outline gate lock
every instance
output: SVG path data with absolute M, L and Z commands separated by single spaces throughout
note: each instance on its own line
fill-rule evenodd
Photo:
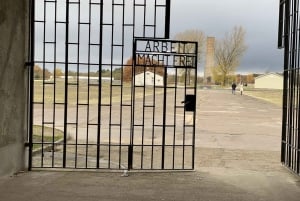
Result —
M 196 97 L 197 96 L 188 94 L 185 96 L 185 100 L 180 103 L 184 103 L 185 112 L 186 111 L 190 111 L 194 112 L 195 111 L 196 101 Z

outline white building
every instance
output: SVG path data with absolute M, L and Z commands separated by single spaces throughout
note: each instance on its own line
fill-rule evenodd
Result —
M 136 75 L 135 78 L 135 85 L 138 86 L 144 86 L 144 83 L 147 86 L 153 86 L 155 83 L 155 86 L 163 86 L 164 81 L 162 76 L 153 73 L 149 71 L 144 72 Z
M 255 88 L 264 89 L 283 89 L 283 76 L 276 73 L 269 73 L 267 74 L 266 74 L 259 76 L 255 78 Z

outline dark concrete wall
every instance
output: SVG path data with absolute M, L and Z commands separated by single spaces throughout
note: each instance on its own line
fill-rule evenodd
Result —
M 26 135 L 26 91 L 27 75 L 25 66 L 26 56 L 25 52 L 26 48 L 26 13 L 27 5 L 25 0 L 0 0 L 0 176 L 9 175 L 24 169 L 24 152 L 24 139 Z

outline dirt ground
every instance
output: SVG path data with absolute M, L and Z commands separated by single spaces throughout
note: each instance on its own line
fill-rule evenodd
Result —
M 123 172 L 90 171 L 37 171 L 20 174 L 10 178 L 4 178 L 0 180 L 0 200 L 33 200 L 74 200 L 157 200 L 168 200 L 172 201 L 191 200 L 220 201 L 227 200 L 248 201 L 252 200 L 271 201 L 298 201 L 300 197 L 300 178 L 281 165 L 280 160 L 281 120 L 281 107 L 248 96 L 232 95 L 230 90 L 199 90 L 198 95 L 198 103 L 196 125 L 196 146 L 195 171 L 181 172 L 148 172 L 130 171 L 128 177 L 122 177 Z

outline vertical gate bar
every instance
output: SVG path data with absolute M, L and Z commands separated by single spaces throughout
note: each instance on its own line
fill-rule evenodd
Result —
M 288 110 L 287 109 L 288 89 L 288 84 L 289 76 L 288 78 L 289 72 L 288 74 L 289 64 L 289 31 L 290 21 L 289 17 L 290 11 L 290 0 L 286 0 L 285 4 L 284 33 L 284 81 L 283 100 L 283 104 L 282 123 L 282 134 L 281 153 L 281 161 L 282 163 L 286 163 L 287 136 L 287 114 Z
M 197 78 L 198 66 L 198 42 L 196 42 L 195 45 L 195 66 L 195 70 L 194 87 L 194 92 L 196 101 L 195 102 L 195 110 L 193 112 L 193 138 L 192 143 L 193 141 L 192 148 L 192 169 L 196 168 L 195 167 L 195 139 L 196 127 L 196 123 L 197 105 L 197 84 L 198 76 Z
M 119 88 L 120 86 L 120 118 L 119 135 L 119 169 L 123 168 L 122 167 L 122 132 L 123 120 L 122 122 L 123 116 L 123 70 L 121 70 L 121 82 Z M 121 59 L 121 63 L 124 64 L 123 62 L 124 58 L 124 39 L 125 31 L 124 33 L 125 15 L 125 5 L 124 0 L 122 2 L 122 40 L 122 50 Z
M 290 168 L 291 166 L 291 144 L 292 126 L 292 93 L 292 81 L 293 83 L 292 76 L 293 72 L 292 67 L 289 71 L 289 86 L 288 103 L 288 136 L 287 141 L 288 145 L 287 156 L 287 163 Z M 291 57 L 291 54 L 288 56 Z M 291 58 L 290 61 L 291 62 L 292 62 Z
M 66 25 L 65 44 L 65 91 L 64 98 L 65 96 L 64 109 L 64 131 L 63 150 L 63 168 L 67 167 L 66 166 L 66 151 L 67 137 L 67 133 L 68 115 L 67 117 L 68 111 L 68 67 L 69 63 L 68 59 L 69 55 L 69 4 L 70 4 L 69 0 L 66 0 Z
M 44 136 L 45 118 L 45 83 L 44 78 L 46 58 L 45 54 L 46 40 L 46 18 L 47 4 L 46 0 L 44 0 L 44 14 L 43 31 L 43 80 L 42 84 L 43 88 L 42 93 L 42 132 L 41 147 L 42 151 L 41 152 L 41 167 L 45 166 L 44 165 Z
M 298 95 L 298 101 L 297 99 L 298 105 L 297 109 L 298 107 L 297 113 L 298 121 L 296 137 L 295 142 L 295 160 L 296 162 L 295 167 L 296 165 L 295 171 L 298 175 L 299 174 L 300 166 L 299 146 L 300 141 L 299 137 L 300 133 L 299 129 L 300 121 L 300 113 L 299 109 L 300 103 L 300 94 L 299 96 L 300 84 L 299 67 L 299 47 L 299 28 L 298 24 L 299 18 L 298 12 L 299 14 L 299 0 L 297 0 L 296 12 L 297 14 L 297 34 L 297 75 L 298 81 L 297 85 Z
M 54 161 L 55 159 L 54 155 L 55 149 L 55 125 L 56 120 L 55 116 L 56 112 L 56 78 L 54 78 L 54 82 L 53 87 L 54 88 L 53 93 L 53 122 L 52 139 L 52 167 L 56 166 L 55 165 Z M 55 4 L 54 21 L 54 55 L 54 68 L 55 70 L 57 59 L 56 50 L 57 44 L 55 43 L 57 43 L 56 39 L 57 35 L 57 29 L 56 25 L 57 19 L 57 1 L 55 1 L 54 4 Z
M 134 133 L 135 125 L 135 117 L 134 113 L 135 109 L 135 76 L 134 78 L 135 72 L 136 60 L 136 56 L 135 51 L 136 53 L 136 47 L 137 43 L 135 39 L 133 37 L 133 51 L 132 53 L 133 57 L 131 75 L 131 120 L 130 131 L 131 129 L 130 138 L 130 143 L 129 147 L 130 147 L 128 154 L 128 170 L 132 169 L 133 167 L 133 162 L 134 160 L 133 155 L 134 141 L 134 137 L 135 131 Z M 135 21 L 135 5 L 133 9 L 134 10 L 133 15 L 133 21 Z M 133 30 L 136 30 L 135 29 L 134 24 L 136 23 L 133 23 Z M 134 6 L 135 4 L 135 0 L 134 1 Z M 134 32 L 136 31 L 132 31 Z
M 156 24 L 157 16 L 156 18 L 157 12 L 157 0 L 155 0 L 155 1 L 154 5 L 155 3 L 154 7 L 154 28 L 153 32 L 154 30 L 153 37 L 156 38 Z
M 177 97 L 178 83 L 178 70 L 176 67 L 175 72 L 175 79 L 174 77 L 175 82 L 174 97 L 174 125 L 173 142 L 173 152 L 172 165 L 172 169 L 175 169 L 175 159 L 176 143 L 176 137 L 177 123 L 176 125 L 177 117 L 177 111 L 178 113 L 177 106 L 177 101 L 178 95 Z M 173 59 L 172 63 L 175 64 L 176 62 L 176 60 L 174 56 Z
M 155 128 L 155 110 L 156 106 L 155 102 L 156 98 L 156 79 L 155 77 L 156 73 L 156 69 L 154 66 L 154 84 L 153 89 L 152 106 L 153 106 L 152 109 L 152 126 L 151 130 L 152 128 L 151 135 L 152 135 L 151 138 L 151 156 L 150 165 L 150 169 L 153 169 L 153 165 L 154 159 L 153 161 L 154 153 L 154 144 Z M 156 0 L 155 3 L 156 5 Z
M 182 154 L 182 169 L 185 169 L 185 162 L 184 164 L 185 158 L 185 152 L 186 144 L 185 140 L 186 136 L 186 110 L 184 107 L 183 116 L 183 136 L 182 140 L 183 145 Z M 187 85 L 191 84 L 190 83 L 190 69 L 186 67 L 185 68 L 184 91 L 184 97 L 186 97 L 187 93 Z M 187 44 L 185 42 L 183 45 L 183 52 L 186 53 L 186 49 Z M 187 59 L 186 56 L 184 57 L 185 61 Z
M 111 45 L 110 70 L 110 81 L 111 79 L 110 86 L 110 94 L 109 111 L 109 145 L 108 150 L 109 154 L 108 159 L 108 167 L 110 170 L 111 166 L 111 148 L 112 144 L 111 144 L 112 126 L 112 95 L 113 91 L 112 82 L 112 71 L 113 67 L 112 67 L 114 63 L 114 14 L 115 16 L 114 1 L 116 0 L 112 0 L 112 7 L 111 24 Z
M 141 158 L 141 167 L 139 168 L 143 169 L 143 158 L 144 146 L 144 142 L 145 126 L 145 106 L 146 102 L 145 104 L 146 92 L 146 74 L 147 66 L 146 68 L 147 64 L 145 63 L 143 63 L 144 80 L 143 87 L 143 93 L 142 100 L 143 98 L 142 102 L 143 100 L 142 105 L 143 105 L 142 114 L 142 134 L 141 139 L 142 137 L 141 148 L 141 154 L 140 152 Z M 144 26 L 145 24 L 145 10 L 144 11 Z M 138 60 L 138 65 L 139 63 L 139 58 Z M 145 32 L 145 27 L 144 30 Z M 145 9 L 145 7 L 143 8 Z
M 166 114 L 167 110 L 166 106 L 167 102 L 167 84 L 167 69 L 164 69 L 164 78 L 163 95 L 163 123 L 162 140 L 162 155 L 161 168 L 164 169 L 165 169 L 165 149 L 166 143 L 165 145 L 166 137 Z M 167 56 L 167 62 L 166 62 L 168 65 L 168 58 Z
M 291 159 L 292 169 L 295 170 L 295 165 L 296 163 L 295 158 L 296 160 L 295 151 L 295 141 L 297 125 L 296 119 L 297 121 L 297 107 L 296 103 L 297 87 L 295 86 L 297 83 L 297 68 L 296 70 L 297 62 L 297 45 L 296 36 L 297 32 L 296 27 L 297 18 L 296 7 L 296 1 L 298 0 L 294 0 L 292 8 L 293 12 L 292 19 L 293 17 L 292 28 L 293 26 L 292 35 L 292 50 L 293 48 L 292 55 L 291 53 L 293 63 L 292 74 L 293 81 L 292 86 L 293 95 L 292 98 L 293 104 L 292 102 L 293 107 L 292 126 L 291 145 L 292 143 L 291 150 Z
M 300 104 L 299 100 L 300 96 L 300 88 L 299 84 L 300 80 L 299 71 L 299 62 L 300 64 L 299 57 L 299 45 L 300 47 L 299 40 L 299 23 L 299 0 L 297 0 L 296 4 L 297 24 L 296 30 L 297 34 L 296 33 L 297 47 L 297 57 L 296 55 L 297 61 L 297 74 L 296 72 L 297 78 L 297 88 L 298 92 L 297 103 L 297 129 L 295 133 L 296 136 L 295 141 L 295 151 L 294 149 L 295 155 L 295 162 L 296 162 L 295 167 L 295 171 L 298 175 L 299 174 L 299 170 L 300 160 L 298 149 L 299 151 L 299 135 L 300 117 L 300 110 L 299 108 Z
M 295 101 L 296 95 L 296 89 L 297 89 L 295 85 L 296 83 L 296 53 L 295 55 L 296 47 L 296 16 L 297 18 L 296 9 L 296 1 L 298 0 L 294 0 L 293 5 L 293 26 L 292 43 L 293 51 L 292 55 L 293 67 L 293 78 L 292 76 L 293 81 L 292 90 L 293 88 L 292 100 L 293 110 L 292 131 L 292 137 L 291 135 L 292 141 L 291 139 L 292 147 L 291 145 L 292 151 L 292 155 L 291 159 L 292 163 L 292 167 L 294 170 L 295 162 L 294 158 L 295 156 L 294 148 L 295 146 L 295 140 L 294 140 L 296 132 L 296 126 L 297 112 L 295 111 L 296 103 L 296 99 Z
M 186 118 L 186 112 L 184 107 L 183 116 L 183 128 L 182 143 L 182 169 L 184 169 L 185 153 L 185 140 L 186 124 L 185 126 Z M 187 74 L 187 69 L 185 69 L 185 73 L 184 88 L 184 97 L 186 97 L 187 93 L 186 94 Z
M 88 162 L 89 144 L 89 121 L 90 97 L 90 74 L 91 56 L 91 0 L 89 0 L 89 8 L 88 12 L 89 16 L 88 21 L 88 50 L 87 54 L 88 60 L 88 72 L 87 95 L 87 107 L 86 105 L 87 113 L 87 119 L 86 138 L 86 153 L 85 164 L 85 168 L 88 168 Z
M 293 38 L 294 48 L 294 63 L 295 63 L 294 67 L 295 75 L 294 80 L 295 78 L 294 90 L 295 92 L 293 100 L 294 100 L 294 108 L 299 108 L 298 101 L 299 100 L 298 93 L 299 95 L 298 82 L 299 78 L 298 73 L 299 71 L 297 67 L 299 66 L 298 63 L 297 58 L 298 60 L 298 25 L 298 0 L 294 0 L 294 26 L 293 24 L 294 30 Z M 297 166 L 297 160 L 296 149 L 297 145 L 296 141 L 298 132 L 297 133 L 298 127 L 298 110 L 294 110 L 294 118 L 293 145 L 293 159 L 294 163 L 293 165 L 293 169 L 296 170 Z
M 155 110 L 156 104 L 155 106 L 156 94 L 156 90 L 155 81 L 154 82 L 153 92 L 152 103 L 153 107 L 152 108 L 152 129 L 151 146 L 151 158 L 150 165 L 151 169 L 153 169 L 153 165 L 154 149 L 154 143 L 155 127 Z M 154 77 L 156 73 L 156 70 L 154 67 Z M 153 79 L 155 80 L 155 78 Z
M 288 150 L 288 165 L 291 169 L 292 165 L 292 148 L 293 150 L 292 143 L 292 138 L 294 130 L 293 129 L 294 124 L 293 119 L 294 109 L 293 105 L 294 99 L 293 101 L 294 93 L 294 56 L 293 52 L 294 48 L 293 37 L 294 30 L 293 29 L 293 23 L 294 19 L 293 18 L 294 14 L 293 9 L 294 4 L 294 0 L 292 0 L 291 3 L 291 14 L 290 19 L 291 17 L 290 38 L 291 42 L 290 61 L 290 73 L 289 98 L 289 136 L 288 141 L 289 145 Z
M 283 40 L 284 34 L 284 27 L 285 21 L 284 12 L 285 0 L 280 0 L 279 3 L 279 15 L 278 36 L 278 48 L 283 48 L 284 46 Z
M 290 52 L 291 64 L 291 89 L 291 99 L 290 103 L 291 109 L 291 131 L 289 140 L 290 142 L 290 158 L 289 156 L 290 164 L 290 168 L 293 169 L 294 167 L 294 146 L 295 126 L 295 51 L 295 40 L 294 42 L 295 29 L 294 25 L 295 21 L 295 10 L 294 12 L 295 6 L 295 0 L 293 0 L 291 5 L 292 5 L 291 11 L 292 10 L 292 17 L 291 36 L 291 49 L 292 51 Z
M 293 0 L 291 5 L 292 5 L 291 11 L 292 9 L 292 14 L 291 19 L 292 17 L 291 36 L 291 50 L 292 50 L 290 55 L 291 61 L 291 88 L 290 86 L 291 91 L 290 111 L 291 111 L 290 116 L 291 117 L 290 122 L 290 131 L 291 129 L 290 136 L 290 156 L 289 158 L 290 162 L 290 166 L 293 170 L 294 163 L 293 158 L 294 158 L 294 154 L 293 150 L 294 144 L 293 140 L 295 132 L 295 52 L 294 54 L 295 46 L 294 36 L 295 32 L 294 31 L 295 15 L 294 11 L 295 7 L 295 0 Z
M 185 136 L 186 132 L 186 111 L 184 107 L 184 111 L 183 126 L 183 145 L 182 162 L 182 169 L 185 169 L 185 146 L 186 146 L 185 142 L 186 134 Z M 185 73 L 184 90 L 184 97 L 186 97 L 187 93 L 187 83 L 190 82 L 188 75 L 189 71 L 189 69 L 187 68 L 185 68 Z M 183 46 L 183 52 L 186 53 L 186 43 L 184 43 Z M 186 55 L 184 59 L 186 60 Z
M 299 109 L 300 103 L 300 92 L 299 94 L 300 88 L 300 84 L 299 67 L 300 61 L 299 63 L 300 58 L 299 53 L 299 48 L 300 44 L 299 43 L 299 24 L 298 26 L 299 18 L 299 0 L 297 0 L 296 3 L 296 7 L 295 12 L 297 15 L 296 21 L 297 20 L 295 29 L 296 35 L 296 53 L 297 53 L 296 57 L 297 59 L 296 63 L 297 74 L 296 72 L 297 78 L 297 94 L 298 92 L 297 101 L 297 129 L 295 133 L 296 136 L 294 140 L 295 144 L 294 154 L 295 156 L 295 169 L 294 169 L 297 174 L 299 174 L 300 162 L 299 149 L 300 139 L 299 137 L 300 133 L 299 129 L 300 123 L 300 113 Z
M 133 167 L 133 145 L 128 145 L 128 170 L 131 170 Z
M 294 93 L 293 100 L 293 126 L 292 145 L 293 143 L 292 150 L 292 167 L 294 171 L 296 167 L 296 160 L 295 143 L 296 141 L 295 140 L 297 133 L 297 129 L 298 127 L 297 122 L 298 116 L 297 118 L 298 113 L 297 110 L 295 110 L 297 107 L 297 98 L 298 100 L 297 93 L 297 79 L 297 54 L 297 24 L 296 26 L 297 20 L 297 10 L 296 5 L 297 5 L 296 1 L 298 0 L 294 0 L 293 13 L 293 37 L 293 64 L 294 62 L 293 69 L 294 74 L 293 78 L 294 82 L 293 89 Z
M 297 160 L 297 164 L 296 173 L 299 174 L 300 172 L 300 131 L 299 129 L 300 119 L 299 117 L 300 113 L 298 109 L 298 129 L 296 142 L 296 144 L 297 142 L 295 151 L 297 156 L 296 162 Z M 299 98 L 298 103 L 300 106 L 300 100 Z
M 99 44 L 99 73 L 98 78 L 99 82 L 98 91 L 98 116 L 97 135 L 97 168 L 100 168 L 100 148 L 101 126 L 101 112 L 102 112 L 101 108 L 102 100 L 101 102 L 102 96 L 102 88 L 101 90 L 102 84 L 102 61 L 103 43 L 103 0 L 101 0 L 100 9 L 100 29 Z
M 30 50 L 29 57 L 30 66 L 28 76 L 29 74 L 29 105 L 28 113 L 29 112 L 28 126 L 29 128 L 28 130 L 29 138 L 29 142 L 28 167 L 28 171 L 32 171 L 32 161 L 33 153 L 32 155 L 33 145 L 33 115 L 34 109 L 33 111 L 34 95 L 33 97 L 34 91 L 34 67 L 35 39 L 35 0 L 30 0 L 29 5 L 29 10 L 30 14 L 29 19 L 29 35 L 30 33 L 29 40 L 29 46 Z
M 143 21 L 144 19 L 143 24 L 143 37 L 147 36 L 146 35 L 146 3 L 147 5 L 146 0 L 144 0 L 143 7 L 144 7 L 144 11 L 143 12 L 144 16 L 143 16 L 144 18 Z
M 76 113 L 75 132 L 75 145 L 74 164 L 75 168 L 77 168 L 78 150 L 78 131 L 79 113 L 79 92 L 80 94 L 79 86 L 80 88 L 79 80 L 80 56 L 80 26 L 80 20 L 81 10 L 80 12 L 81 5 L 81 1 L 78 1 L 78 17 L 77 15 L 78 22 L 77 29 L 78 27 L 77 40 L 77 53 L 76 58 L 77 56 L 76 73 Z
M 299 10 L 299 0 L 297 0 L 296 3 L 296 11 L 297 16 L 296 21 L 297 19 L 295 31 L 296 33 L 296 53 L 297 51 L 296 60 L 296 65 L 297 73 L 296 71 L 297 79 L 297 85 L 296 83 L 297 89 L 297 107 L 298 109 L 296 113 L 297 117 L 297 129 L 295 133 L 296 137 L 295 138 L 295 148 L 294 152 L 295 156 L 295 171 L 298 175 L 299 173 L 299 166 L 300 162 L 299 151 L 299 136 L 300 116 L 299 108 L 300 104 L 300 95 L 299 91 L 300 89 L 300 85 L 299 66 L 299 37 L 299 24 L 298 26 L 299 18 L 299 14 L 298 16 Z
M 165 37 L 164 35 L 165 39 L 171 38 L 170 37 L 170 21 L 171 5 L 171 0 L 166 0 L 166 7 L 165 22 Z

